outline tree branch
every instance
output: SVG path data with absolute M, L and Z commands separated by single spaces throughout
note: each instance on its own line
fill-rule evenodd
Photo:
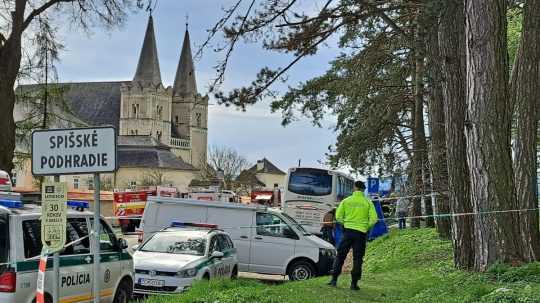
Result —
M 39 7 L 33 10 L 26 18 L 23 23 L 22 27 L 22 31 L 23 31 L 29 26 L 33 19 L 39 15 L 52 6 L 56 4 L 64 2 L 66 3 L 70 2 L 74 2 L 74 0 L 50 0 Z

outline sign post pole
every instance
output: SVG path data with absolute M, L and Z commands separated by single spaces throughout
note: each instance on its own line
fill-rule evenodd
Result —
M 60 271 L 60 260 L 59 256 L 60 252 L 56 251 L 53 255 L 53 270 L 54 274 L 53 283 L 53 303 L 59 303 L 59 299 L 60 295 L 59 293 Z M 60 182 L 60 176 L 55 174 L 54 178 L 54 182 Z
M 100 177 L 99 173 L 95 173 L 94 176 L 94 224 L 93 228 L 95 245 L 94 255 L 93 272 L 93 281 L 94 303 L 100 303 L 100 244 Z

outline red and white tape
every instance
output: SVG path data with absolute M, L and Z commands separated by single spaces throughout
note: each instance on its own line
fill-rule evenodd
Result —
M 45 293 L 44 289 L 45 279 L 46 266 L 47 262 L 47 255 L 42 255 L 40 258 L 38 273 L 37 283 L 36 296 L 36 303 L 45 303 L 45 299 L 44 295 Z

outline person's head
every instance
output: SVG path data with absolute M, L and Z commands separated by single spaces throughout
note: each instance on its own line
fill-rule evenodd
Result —
M 355 189 L 355 191 L 359 191 L 364 192 L 366 188 L 365 183 L 362 181 L 358 181 L 360 180 L 356 181 L 355 181 L 354 185 Z

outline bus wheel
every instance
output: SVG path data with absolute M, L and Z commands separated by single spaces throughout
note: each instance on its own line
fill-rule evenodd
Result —
M 115 295 L 113 303 L 128 303 L 131 298 L 132 290 L 131 285 L 127 280 L 123 280 L 119 285 Z
M 289 270 L 288 275 L 290 280 L 295 281 L 300 281 L 307 280 L 315 276 L 315 270 L 313 266 L 313 265 L 306 261 L 300 260 L 295 262 L 289 267 Z

